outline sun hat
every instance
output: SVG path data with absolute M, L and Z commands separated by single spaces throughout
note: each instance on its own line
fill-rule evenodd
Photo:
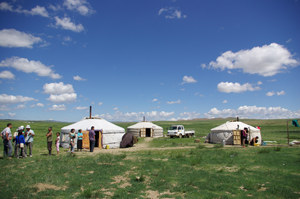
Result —
M 21 126 L 17 128 L 17 131 L 23 131 L 23 127 Z
M 30 130 L 30 125 L 28 125 L 27 124 L 26 129 L 29 128 Z

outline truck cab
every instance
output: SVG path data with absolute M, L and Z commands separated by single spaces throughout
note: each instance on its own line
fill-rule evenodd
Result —
M 184 126 L 182 125 L 172 125 L 169 129 L 167 135 L 171 137 L 170 138 L 176 137 L 180 137 L 180 138 L 185 135 L 185 133 Z

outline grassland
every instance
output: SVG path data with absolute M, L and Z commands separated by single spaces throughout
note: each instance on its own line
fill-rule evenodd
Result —
M 55 133 L 68 123 L 50 122 L 37 122 L 30 124 L 35 132 L 33 157 L 24 159 L 0 159 L 0 198 L 40 198 L 44 197 L 53 198 L 300 198 L 300 146 L 285 147 L 287 139 L 286 128 L 286 120 L 243 120 L 243 122 L 256 126 L 262 126 L 262 135 L 264 140 L 278 141 L 276 145 L 264 147 L 247 147 L 246 149 L 234 147 L 227 147 L 223 148 L 218 145 L 204 144 L 202 136 L 206 136 L 210 129 L 225 122 L 224 120 L 208 120 L 204 121 L 154 122 L 163 127 L 165 134 L 169 125 L 182 123 L 187 128 L 195 128 L 197 137 L 201 139 L 201 144 L 194 144 L 194 138 L 173 139 L 163 138 L 150 140 L 140 139 L 138 145 L 128 150 L 100 150 L 95 153 L 83 152 L 71 155 L 63 148 L 59 156 L 46 157 L 46 135 L 47 127 L 52 126 Z M 300 129 L 290 126 L 290 138 L 300 140 Z M 24 121 L 12 121 L 14 130 L 17 126 L 24 125 Z M 125 128 L 134 123 L 119 123 L 116 124 Z M 0 121 L 0 126 L 5 127 L 8 121 Z M 143 149 L 137 146 L 149 146 Z M 4 147 L 2 141 L 0 147 Z

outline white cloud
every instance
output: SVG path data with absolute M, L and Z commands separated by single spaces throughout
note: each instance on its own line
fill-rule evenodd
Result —
M 51 9 L 54 11 L 62 10 L 62 7 L 59 5 L 54 6 L 50 4 L 49 7 Z
M 67 9 L 72 10 L 74 10 L 78 12 L 82 15 L 86 16 L 91 14 L 95 12 L 86 0 L 65 0 L 65 1 L 63 5 L 67 7 Z
M 60 83 L 48 83 L 50 84 L 46 83 L 43 87 L 44 91 L 43 93 L 48 94 L 60 94 L 69 93 L 73 93 L 75 92 L 72 85 L 70 84 L 66 84 L 65 86 L 63 82 L 58 82 Z
M 79 81 L 86 81 L 88 79 L 84 79 L 77 75 L 78 76 L 73 76 L 73 79 Z
M 15 75 L 9 71 L 4 71 L 0 72 L 0 78 L 5 79 L 14 79 L 15 77 Z
M 182 88 L 181 91 L 184 91 L 186 89 Z
M 66 110 L 66 106 L 63 104 L 61 105 L 52 105 L 52 107 L 46 110 L 53 111 L 57 111 Z
M 201 113 L 198 113 L 195 111 L 191 112 L 186 112 L 180 113 L 181 118 L 180 119 L 184 120 L 188 120 L 192 119 L 199 118 L 200 114 Z
M 290 39 L 289 39 L 285 42 L 288 43 L 292 41 L 291 37 Z
M 21 5 L 20 7 L 19 5 L 18 8 L 14 9 L 12 8 L 14 7 L 6 2 L 2 2 L 1 4 L 0 2 L 0 10 L 5 11 L 9 11 L 18 13 L 22 13 L 26 15 L 30 15 L 34 16 L 35 15 L 39 15 L 45 17 L 49 17 L 49 14 L 45 8 L 38 5 L 30 10 L 22 9 Z
M 52 78 L 53 79 L 58 79 L 63 77 L 56 73 L 51 69 L 51 65 L 50 67 L 46 66 L 39 61 L 32 61 L 34 60 L 29 61 L 29 60 L 25 58 L 13 57 L 12 58 L 8 58 L 4 60 L 1 61 L 0 66 L 1 67 L 11 67 L 17 69 L 18 71 L 22 71 L 26 73 L 35 73 L 39 76 L 48 76 Z
M 260 80 L 259 82 L 258 80 L 257 85 L 259 85 L 263 84 Z
M 167 104 L 179 104 L 183 102 L 179 99 L 180 100 L 167 102 Z
M 270 97 L 271 96 L 275 95 L 275 92 L 273 91 L 271 91 L 265 94 Z
M 30 101 L 34 101 L 35 99 L 30 97 L 18 96 L 4 94 L 0 94 L 0 104 L 12 104 L 25 102 Z
M 206 97 L 204 95 L 201 94 L 198 96 L 202 97 Z
M 183 78 L 183 82 L 180 84 L 189 83 L 195 83 L 198 81 L 196 80 L 191 76 L 189 78 L 188 76 L 184 76 Z
M 113 108 L 113 110 L 118 110 L 118 107 L 114 107 L 116 108 Z
M 17 47 L 21 47 L 32 48 L 32 46 L 36 43 L 42 42 L 42 39 L 39 37 L 34 37 L 33 35 L 18 31 L 14 29 L 4 29 L 0 31 L 0 46 L 5 47 L 10 47 L 8 48 Z
M 274 82 L 278 80 L 275 79 L 271 79 L 273 80 L 266 80 L 269 82 Z
M 186 18 L 186 15 L 182 15 L 180 10 L 175 9 L 177 8 L 172 7 L 169 7 L 165 8 L 161 8 L 158 13 L 158 15 L 160 15 L 164 13 L 165 18 L 172 19 L 176 18 L 178 19 L 182 18 Z
M 152 102 L 158 101 L 157 100 L 157 99 L 153 99 Z
M 15 113 L 9 113 L 11 112 L 8 113 L 10 117 L 13 117 L 17 114 Z
M 109 113 L 98 115 L 98 116 L 107 120 L 114 121 L 142 121 L 143 117 L 144 116 L 145 116 L 147 121 L 151 121 L 166 120 L 175 114 L 173 113 L 175 112 L 167 112 L 163 111 L 159 112 L 158 111 L 144 112 L 131 112 L 123 113 L 119 111 L 117 111 L 112 115 Z
M 205 116 L 209 118 L 221 117 L 225 118 L 226 117 L 234 117 L 247 118 L 268 119 L 273 119 L 294 118 L 299 118 L 300 116 L 300 110 L 296 111 L 290 111 L 290 110 L 279 107 L 267 107 L 245 106 L 241 106 L 236 110 L 232 109 L 228 109 L 218 110 L 217 108 L 213 108 L 207 113 L 205 113 Z
M 0 114 L 0 117 L 3 117 L 4 115 L 5 114 Z
M 21 104 L 16 107 L 14 108 L 17 109 L 22 109 L 27 107 L 23 104 Z
M 104 102 L 99 102 L 98 104 L 100 107 L 103 103 Z
M 229 101 L 225 100 L 221 103 L 229 103 L 227 102 Z
M 74 109 L 79 110 L 83 110 L 88 109 L 88 107 L 84 107 L 78 106 L 79 107 L 75 107 Z
M 233 92 L 238 93 L 243 92 L 248 90 L 251 91 L 259 90 L 262 88 L 258 87 L 252 87 L 252 85 L 248 83 L 241 85 L 240 84 L 236 82 L 237 83 L 227 82 L 222 82 L 218 84 L 217 87 L 220 92 L 230 93 Z
M 34 103 L 33 105 L 30 105 L 30 109 L 31 108 L 35 107 Z
M 8 111 L 12 109 L 10 108 L 5 105 L 0 105 L 0 111 Z
M 62 39 L 65 41 L 72 41 L 72 38 L 70 36 L 66 36 Z
M 65 17 L 61 19 L 60 18 L 56 16 L 56 17 L 53 18 L 57 21 L 56 22 L 55 26 L 56 28 L 60 26 L 64 29 L 66 30 L 70 30 L 76 32 L 80 32 L 84 30 L 84 26 L 83 28 L 82 24 L 74 25 L 76 24 L 70 21 L 72 20 L 68 17 Z
M 195 92 L 195 96 L 196 96 L 200 93 L 198 91 L 196 94 Z
M 36 106 L 40 107 L 44 107 L 44 104 L 42 103 L 37 103 Z
M 235 53 L 231 51 L 227 51 L 217 58 L 215 62 L 213 61 L 210 62 L 209 66 L 215 69 L 221 68 L 221 70 L 228 69 L 242 69 L 244 73 L 257 74 L 264 76 L 272 76 L 285 70 L 289 67 L 294 67 L 300 64 L 299 62 L 293 58 L 292 54 L 283 46 L 276 43 L 272 43 L 269 45 L 265 45 L 261 47 L 255 47 L 249 50 L 241 50 Z
M 282 92 L 277 92 L 277 95 L 285 95 L 285 91 L 280 91 Z
M 77 94 L 75 93 L 65 93 L 63 94 L 59 94 L 57 95 L 51 94 L 49 98 L 46 99 L 50 101 L 53 102 L 57 103 L 68 102 L 75 101 L 77 97 Z

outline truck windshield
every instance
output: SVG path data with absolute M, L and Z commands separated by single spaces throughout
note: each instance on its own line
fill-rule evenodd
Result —
M 177 126 L 172 126 L 168 129 L 171 130 L 177 130 Z

